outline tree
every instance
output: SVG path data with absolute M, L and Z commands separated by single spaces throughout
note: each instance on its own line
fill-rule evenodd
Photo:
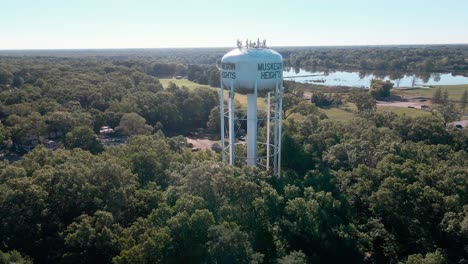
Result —
M 120 264 L 139 264 L 137 263 L 149 264 L 168 263 L 168 254 L 170 250 L 171 238 L 168 228 L 157 228 L 149 226 L 144 221 L 136 221 L 129 231 L 124 230 L 124 235 L 121 239 L 123 244 L 120 254 L 112 259 L 113 263 Z M 132 234 L 133 229 L 138 230 L 140 234 Z
M 23 77 L 18 75 L 15 75 L 13 79 L 12 86 L 18 88 L 19 88 L 24 84 L 24 80 L 25 81 Z
M 283 97 L 283 115 L 285 119 L 292 113 L 287 114 L 288 109 L 289 110 L 298 104 L 302 101 L 302 98 L 299 97 L 292 93 L 285 93 Z
M 438 104 L 442 103 L 443 98 L 442 95 L 442 91 L 440 87 L 436 89 L 433 93 L 432 100 L 431 100 L 433 104 Z
M 136 112 L 140 111 L 137 100 L 134 96 L 126 96 L 119 101 L 115 100 L 111 101 L 109 106 L 109 110 L 116 112 L 129 113 Z
M 88 150 L 94 154 L 99 153 L 103 151 L 103 147 L 102 143 L 98 140 L 96 135 L 93 130 L 89 127 L 85 126 L 80 126 L 75 128 L 71 131 L 66 134 L 65 141 L 65 146 L 70 149 L 76 148 L 80 148 L 84 150 Z
M 126 135 L 130 136 L 131 135 L 141 135 L 150 134 L 152 130 L 151 126 L 146 124 L 146 120 L 142 117 L 139 115 L 135 113 L 129 113 L 123 115 L 120 121 L 120 123 L 116 130 L 121 132 Z
M 383 100 L 390 96 L 391 95 L 390 91 L 393 87 L 394 84 L 388 80 L 384 82 L 383 80 L 376 79 L 372 79 L 371 81 L 370 90 L 371 94 L 375 99 L 379 100 Z
M 307 262 L 307 256 L 301 251 L 293 251 L 289 254 L 283 257 L 278 260 L 278 264 L 306 264 Z
M 359 113 L 370 113 L 375 112 L 376 108 L 376 100 L 369 93 L 365 92 L 355 92 L 350 96 L 349 100 L 355 104 Z
M 62 257 L 66 263 L 110 263 L 112 259 L 118 252 L 118 239 L 121 228 L 119 225 L 114 223 L 114 219 L 111 213 L 103 211 L 96 211 L 95 216 L 82 215 L 74 222 L 67 227 L 63 234 L 66 250 Z
M 319 112 L 317 108 L 311 103 L 306 101 L 301 101 L 301 102 L 296 105 L 295 105 L 290 109 L 289 113 L 285 118 L 294 113 L 296 113 L 306 116 L 314 114 L 319 114 Z
M 215 106 L 210 112 L 208 120 L 206 125 L 207 129 L 213 132 L 217 132 L 220 131 L 220 117 L 219 106 Z
M 462 114 L 464 114 L 468 103 L 468 90 L 464 90 L 464 91 L 461 97 L 460 102 L 460 106 Z
M 210 240 L 207 244 L 209 253 L 214 262 L 221 263 L 262 263 L 263 255 L 254 251 L 248 239 L 248 235 L 246 233 L 241 231 L 238 225 L 234 223 L 225 222 L 220 225 L 214 226 L 209 229 L 209 236 Z
M 165 131 L 172 131 L 178 128 L 180 128 L 183 123 L 183 117 L 181 112 L 180 103 L 184 101 L 177 100 L 175 93 L 165 90 L 158 93 L 150 100 L 147 113 L 144 111 L 140 114 L 147 119 L 149 123 L 153 125 L 156 121 L 162 123 Z M 146 98 L 140 98 L 143 102 Z
M 208 241 L 208 230 L 215 223 L 214 218 L 212 213 L 206 209 L 196 209 L 191 215 L 189 210 L 182 210 L 182 212 L 178 213 L 167 221 L 167 224 L 171 230 L 172 243 L 175 250 L 174 255 L 174 263 L 185 263 L 189 262 L 204 263 L 208 260 L 208 252 L 206 244 Z M 179 200 L 176 206 L 183 203 L 183 207 L 187 207 L 188 204 L 184 202 L 179 203 Z
M 357 249 L 356 245 L 351 238 L 355 235 L 356 231 L 345 219 L 347 214 L 345 206 L 342 201 L 334 198 L 332 193 L 323 191 L 316 192 L 313 187 L 306 187 L 300 197 L 290 197 L 286 202 L 285 210 L 286 214 L 283 228 L 287 235 L 288 242 L 293 248 L 302 250 L 309 256 L 315 256 L 323 262 L 340 263 L 346 260 L 352 262 L 357 261 L 361 257 Z M 337 256 L 336 252 L 341 252 Z
M 10 85 L 13 81 L 13 74 L 5 69 L 1 68 L 0 69 L 0 85 Z
M 437 99 L 438 103 L 433 103 L 432 107 L 431 108 L 431 114 L 442 122 L 446 127 L 448 123 L 458 120 L 460 117 L 460 113 L 455 104 L 452 100 L 449 99 L 448 92 L 446 89 L 442 94 L 442 97 L 439 99 Z
M 34 183 L 32 177 L 26 177 L 23 169 L 23 176 L 16 174 L 15 178 L 10 178 L 0 185 L 0 238 L 2 242 L 1 248 L 13 248 L 21 251 L 33 256 L 38 257 L 37 253 L 41 251 L 41 245 L 37 242 L 44 238 L 41 227 L 44 222 L 46 216 L 45 211 L 47 207 L 47 192 L 40 186 Z M 2 174 L 8 173 L 9 169 L 5 169 Z M 3 174 L 1 178 L 5 179 L 6 175 Z
M 65 111 L 57 111 L 49 113 L 45 116 L 45 123 L 47 124 L 49 132 L 53 133 L 57 136 L 62 136 L 73 129 L 76 126 L 92 126 L 92 117 L 87 113 L 73 113 Z
M 393 130 L 400 136 L 402 140 L 406 141 L 408 140 L 416 142 L 423 142 L 427 144 L 450 144 L 452 139 L 450 134 L 447 130 L 444 124 L 440 122 L 440 120 L 431 116 L 419 116 L 414 118 L 406 116 L 401 116 L 392 121 Z
M 311 96 L 311 102 L 315 104 L 317 107 L 321 107 L 338 106 L 342 104 L 341 98 L 337 93 L 333 96 L 325 94 L 321 92 L 314 92 Z
M 0 153 L 4 152 L 5 151 L 11 147 L 12 143 L 11 139 L 10 138 L 10 134 L 6 127 L 2 124 L 0 122 Z
M 6 252 L 0 251 L 0 264 L 31 264 L 33 263 L 31 259 L 28 257 L 23 256 L 21 253 L 15 250 L 11 250 L 13 251 Z
M 410 255 L 405 263 L 406 264 L 446 264 L 447 260 L 445 258 L 440 252 L 437 251 L 433 253 L 428 253 L 424 256 L 421 254 Z

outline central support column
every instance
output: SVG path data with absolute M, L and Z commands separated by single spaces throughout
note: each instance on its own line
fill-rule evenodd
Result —
M 235 128 L 234 121 L 235 117 L 234 108 L 234 86 L 232 80 L 231 82 L 230 91 L 228 104 L 229 110 L 229 163 L 230 165 L 234 165 L 235 159 L 234 155 L 236 154 L 234 152 L 235 148 Z
M 247 165 L 256 166 L 257 158 L 257 98 L 256 94 L 247 94 Z

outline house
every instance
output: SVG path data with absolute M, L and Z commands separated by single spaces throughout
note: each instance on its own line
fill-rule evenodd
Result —
M 100 135 L 107 135 L 112 134 L 116 131 L 108 126 L 102 126 L 100 129 Z

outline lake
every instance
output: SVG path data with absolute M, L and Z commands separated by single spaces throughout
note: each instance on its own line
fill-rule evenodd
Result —
M 462 76 L 455 76 L 450 73 L 428 73 L 419 75 L 411 74 L 394 73 L 374 72 L 342 71 L 309 71 L 302 69 L 286 68 L 283 72 L 283 78 L 286 80 L 292 80 L 304 83 L 311 83 L 319 85 L 334 86 L 345 86 L 365 88 L 369 88 L 371 79 L 378 79 L 389 80 L 393 82 L 395 87 L 411 87 L 435 85 L 453 85 L 468 84 L 468 77 Z

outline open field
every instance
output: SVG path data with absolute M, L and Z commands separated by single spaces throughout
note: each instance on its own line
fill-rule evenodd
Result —
M 425 88 L 406 90 L 398 90 L 394 89 L 392 93 L 401 97 L 410 99 L 413 98 L 421 97 L 430 99 L 432 97 L 434 90 L 440 87 L 441 88 L 448 91 L 450 100 L 459 101 L 464 91 L 468 89 L 468 84 L 464 85 L 452 85 L 436 86 L 432 88 L 424 89 Z M 379 102 L 377 108 L 377 112 L 390 111 L 400 115 L 406 114 L 405 115 L 413 117 L 430 115 L 430 113 L 424 110 L 417 109 L 419 105 L 431 103 L 427 101 L 426 102 L 412 101 L 404 102 L 396 101 L 394 102 Z M 355 112 L 356 108 L 352 103 L 347 103 L 344 107 L 338 108 L 319 109 L 323 112 L 332 120 L 347 120 L 356 116 Z M 408 108 L 408 105 L 411 105 L 416 108 Z M 463 115 L 462 119 L 466 119 L 467 117 Z
M 207 88 L 214 89 L 218 90 L 220 88 L 212 87 L 213 86 L 199 84 L 186 79 L 159 79 L 164 88 L 167 88 L 170 82 L 174 83 L 178 86 L 184 86 L 190 89 L 201 88 Z M 246 95 L 236 93 L 235 98 L 241 105 L 246 107 L 247 105 L 247 99 Z M 258 103 L 258 107 L 259 109 L 264 108 L 266 108 L 266 102 L 265 98 L 260 98 L 259 96 L 257 103 Z M 228 97 L 228 93 L 226 90 L 224 98 L 225 96 L 226 100 Z
M 399 115 L 403 115 L 404 114 L 408 116 L 414 117 L 423 116 L 427 116 L 431 115 L 431 113 L 427 111 L 419 109 L 413 108 L 390 106 L 378 106 L 377 110 L 379 111 L 377 112 L 382 112 L 387 111 L 395 113 Z
M 325 113 L 331 121 L 332 120 L 343 121 L 351 119 L 351 118 L 356 117 L 355 111 L 356 109 L 355 105 L 351 103 L 347 103 L 344 107 L 336 108 L 338 107 L 328 108 L 319 108 L 321 112 Z
M 165 89 L 166 88 L 168 87 L 170 82 L 171 82 L 177 85 L 178 86 L 184 86 L 190 89 L 201 88 L 199 87 L 206 88 L 214 88 L 208 85 L 199 84 L 191 81 L 187 79 L 159 79 L 159 80 Z
M 393 90 L 393 95 L 398 95 L 405 98 L 418 97 L 431 98 L 433 93 L 436 88 L 440 87 L 447 90 L 449 93 L 449 98 L 453 100 L 459 100 L 463 92 L 468 89 L 468 84 L 465 85 L 437 86 L 433 88 L 423 89 L 425 88 L 406 90 Z M 330 120 L 344 121 L 357 116 L 355 113 L 356 108 L 353 103 L 348 103 L 340 108 L 332 108 L 320 109 L 320 111 L 325 113 Z M 390 111 L 400 115 L 406 114 L 406 115 L 414 117 L 421 116 L 430 115 L 430 113 L 426 111 L 405 106 L 400 106 L 397 101 L 394 105 L 390 103 L 382 105 L 378 105 L 378 112 Z M 185 79 L 159 79 L 163 87 L 167 88 L 170 82 L 172 82 L 179 86 L 184 86 L 190 89 L 201 88 L 219 89 L 211 86 L 199 84 Z M 236 93 L 235 100 L 239 102 L 243 106 L 247 106 L 247 97 L 244 95 Z M 258 98 L 258 109 L 266 108 L 266 102 L 265 98 Z M 227 98 L 228 93 L 225 93 L 225 98 Z
M 418 97 L 431 98 L 435 90 L 435 89 L 440 88 L 443 90 L 447 90 L 449 94 L 449 98 L 452 100 L 460 100 L 460 99 L 462 95 L 465 90 L 468 90 L 468 84 L 464 84 L 466 85 L 451 85 L 435 86 L 432 88 L 423 88 L 403 90 L 393 89 L 392 93 L 395 95 L 398 95 L 402 97 Z
M 355 111 L 356 111 L 355 105 L 351 103 L 347 103 L 344 107 L 336 108 L 332 108 L 320 109 L 320 111 L 326 114 L 330 120 L 345 121 L 357 116 Z M 417 109 L 404 107 L 389 106 L 378 106 L 376 111 L 381 112 L 388 111 L 393 112 L 399 115 L 403 115 L 404 114 L 408 116 L 414 117 L 421 116 L 430 115 L 430 113 L 424 110 Z

